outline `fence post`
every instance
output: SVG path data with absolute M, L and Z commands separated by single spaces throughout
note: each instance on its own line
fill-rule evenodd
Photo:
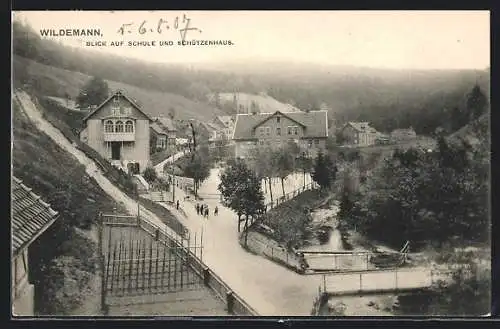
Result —
M 203 281 L 205 286 L 208 286 L 209 285 L 210 273 L 208 267 L 203 269 Z
M 233 312 L 234 302 L 234 298 L 233 293 L 232 291 L 228 291 L 226 294 L 226 298 L 227 308 L 228 313 L 232 314 Z
M 359 292 L 362 293 L 362 273 L 360 273 L 360 287 Z
M 395 290 L 398 291 L 398 274 L 397 276 L 398 272 L 396 268 L 395 273 Z

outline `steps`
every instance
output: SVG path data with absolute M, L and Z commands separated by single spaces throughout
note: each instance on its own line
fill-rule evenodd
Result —
M 142 190 L 148 191 L 150 187 L 148 182 L 144 179 L 144 177 L 138 174 L 134 175 L 134 176 L 136 179 L 142 186 L 138 186 L 139 189 Z

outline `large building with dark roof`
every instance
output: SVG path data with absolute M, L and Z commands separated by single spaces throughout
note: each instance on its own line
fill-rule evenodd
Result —
M 370 126 L 369 122 L 347 122 L 341 130 L 341 134 L 343 138 L 345 144 L 350 145 L 363 146 L 367 146 L 374 145 L 378 137 L 382 136 L 377 130 Z
M 283 112 L 277 111 L 273 113 L 241 114 L 237 115 L 235 126 L 232 138 L 235 143 L 235 149 L 236 157 L 244 158 L 248 156 L 250 150 L 256 147 L 265 147 L 278 148 L 284 146 L 289 142 L 294 142 L 300 147 L 302 151 L 314 157 L 319 151 L 325 149 L 328 136 L 328 111 L 292 112 Z
M 58 217 L 58 212 L 54 210 L 37 195 L 19 179 L 12 177 L 11 204 L 11 237 L 12 241 L 11 260 L 11 281 L 12 311 L 14 315 L 27 316 L 34 315 L 34 287 L 29 280 L 29 265 L 28 250 L 31 244 L 45 231 L 51 226 Z

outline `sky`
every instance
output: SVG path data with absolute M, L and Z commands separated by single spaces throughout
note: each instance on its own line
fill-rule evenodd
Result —
M 31 11 L 13 13 L 14 17 L 23 19 L 37 31 L 41 29 L 101 29 L 103 37 L 54 37 L 50 38 L 68 45 L 117 54 L 154 62 L 177 63 L 198 63 L 256 59 L 307 62 L 330 65 L 345 65 L 401 69 L 483 69 L 490 66 L 490 11 L 181 11 Z M 188 31 L 185 40 L 230 40 L 234 45 L 208 46 L 178 46 L 184 14 L 189 19 L 190 27 L 198 29 Z M 156 46 L 127 46 L 128 41 L 156 41 Z M 86 42 L 106 41 L 106 46 L 86 45 Z M 120 26 L 132 23 L 122 36 L 119 32 Z M 168 21 L 162 25 L 161 35 L 156 29 L 160 19 Z M 139 34 L 139 27 L 144 20 L 147 33 Z M 125 41 L 124 46 L 110 46 L 111 41 Z M 159 45 L 159 41 L 173 41 L 175 46 Z M 180 17 L 178 28 L 174 25 L 176 17 Z

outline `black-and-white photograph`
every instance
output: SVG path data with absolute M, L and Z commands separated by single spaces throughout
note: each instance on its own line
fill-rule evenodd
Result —
M 12 11 L 11 301 L 12 317 L 104 317 L 289 316 L 471 317 L 488 316 L 491 310 L 490 119 L 490 11 L 122 11 Z

